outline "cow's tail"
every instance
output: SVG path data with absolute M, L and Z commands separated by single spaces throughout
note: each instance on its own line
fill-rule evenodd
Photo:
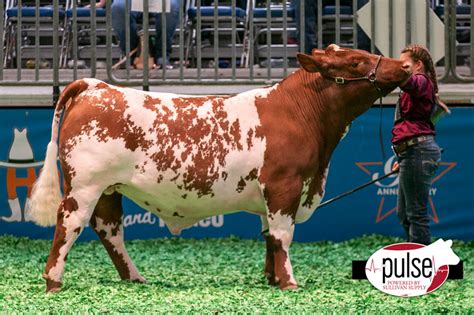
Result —
M 57 166 L 58 148 L 58 143 L 59 127 L 63 111 L 66 109 L 68 103 L 78 94 L 87 89 L 88 85 L 84 80 L 77 80 L 67 86 L 61 94 L 56 105 L 52 125 L 52 129 L 51 140 L 48 145 L 44 164 L 39 177 L 34 184 L 27 208 L 29 218 L 39 225 L 44 226 L 51 226 L 56 223 L 57 213 L 62 197 L 59 180 L 60 180 Z

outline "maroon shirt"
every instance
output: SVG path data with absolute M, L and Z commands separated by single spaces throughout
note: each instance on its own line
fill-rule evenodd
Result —
M 432 82 L 425 74 L 419 73 L 411 76 L 407 83 L 401 88 L 403 92 L 401 95 L 399 102 L 401 119 L 395 122 L 395 124 L 392 130 L 392 143 L 396 144 L 414 137 L 422 135 L 435 135 L 434 125 L 430 123 L 430 119 L 433 106 L 434 92 L 434 88 Z

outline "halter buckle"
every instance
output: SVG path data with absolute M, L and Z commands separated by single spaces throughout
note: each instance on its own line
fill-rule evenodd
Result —
M 335 77 L 335 82 L 338 84 L 343 84 L 345 83 L 345 79 L 342 77 Z
M 376 82 L 376 75 L 375 71 L 371 71 L 373 72 L 369 73 L 368 78 L 369 82 L 373 84 L 374 83 Z

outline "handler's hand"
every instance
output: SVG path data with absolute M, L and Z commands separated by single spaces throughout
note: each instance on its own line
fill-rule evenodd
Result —
M 396 161 L 395 161 L 392 167 L 392 171 L 397 172 L 395 171 L 399 171 L 400 166 L 398 162 Z

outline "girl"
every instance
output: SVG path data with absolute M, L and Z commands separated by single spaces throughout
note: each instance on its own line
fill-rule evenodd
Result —
M 428 50 L 421 45 L 408 45 L 402 52 L 400 58 L 404 63 L 412 69 L 412 76 L 399 86 L 403 92 L 400 96 L 395 115 L 395 122 L 392 131 L 392 142 L 394 150 L 398 157 L 398 163 L 394 164 L 394 169 L 399 169 L 399 191 L 397 205 L 397 212 L 401 223 L 406 233 L 408 241 L 428 245 L 431 237 L 427 207 L 428 199 L 433 177 L 438 167 L 442 151 L 435 141 L 435 128 L 431 120 L 431 116 L 435 100 L 439 101 L 436 75 L 432 59 Z

